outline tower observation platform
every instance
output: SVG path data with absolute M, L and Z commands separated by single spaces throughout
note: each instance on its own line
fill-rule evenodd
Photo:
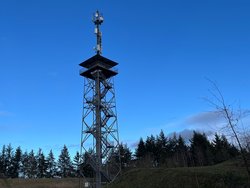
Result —
M 117 71 L 110 69 L 117 65 L 119 64 L 115 62 L 102 56 L 98 54 L 81 63 L 80 66 L 84 67 L 84 68 L 80 70 L 80 75 L 86 77 L 90 79 L 94 79 L 94 76 L 91 74 L 95 71 L 98 70 L 102 71 L 106 79 L 107 79 L 114 76 L 118 74 Z

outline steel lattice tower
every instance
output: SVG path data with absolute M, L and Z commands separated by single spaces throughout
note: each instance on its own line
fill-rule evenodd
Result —
M 94 179 L 92 187 L 100 188 L 103 183 L 108 183 L 114 180 L 114 178 L 120 173 L 120 159 L 119 146 L 118 127 L 116 110 L 116 106 L 114 84 L 113 77 L 119 73 L 112 68 L 119 64 L 102 56 L 101 57 L 102 49 L 100 26 L 103 22 L 103 17 L 98 11 L 94 14 L 93 21 L 96 27 L 95 28 L 95 33 L 97 37 L 96 55 L 81 63 L 80 66 L 84 68 L 80 70 L 80 75 L 84 77 L 83 113 L 82 121 L 81 144 L 81 159 L 80 164 L 90 165 L 94 173 Z M 84 175 L 84 172 L 80 173 Z

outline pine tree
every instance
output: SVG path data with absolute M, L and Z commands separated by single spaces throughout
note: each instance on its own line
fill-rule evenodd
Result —
M 202 134 L 194 131 L 193 137 L 191 140 L 191 151 L 193 159 L 194 165 L 199 166 L 209 165 L 213 164 L 212 146 L 210 142 L 208 140 L 205 134 L 204 133 Z
M 32 149 L 30 153 L 29 152 L 28 160 L 29 164 L 28 173 L 28 177 L 31 178 L 36 178 L 37 176 L 37 171 L 38 173 L 37 166 L 37 162 L 35 157 L 34 152 Z
M 140 140 L 138 144 L 137 148 L 135 152 L 135 155 L 138 160 L 140 160 L 144 158 L 146 154 L 146 149 L 145 144 L 142 138 L 140 138 Z
M 21 166 L 21 162 L 22 152 L 20 146 L 16 149 L 13 162 L 13 171 L 12 178 L 18 178 L 19 176 Z
M 161 148 L 165 148 L 166 146 L 167 140 L 163 131 L 162 129 L 160 133 L 158 137 L 157 135 L 157 145 L 160 145 Z
M 13 160 L 14 158 L 13 149 L 11 145 L 12 144 L 9 144 L 6 149 L 6 158 L 5 162 L 6 166 L 6 171 L 5 175 L 8 177 L 12 177 L 13 175 L 14 167 Z
M 225 148 L 225 150 L 227 150 L 229 156 L 228 160 L 230 158 L 233 158 L 239 155 L 240 153 L 240 152 L 234 145 L 229 143 L 225 135 L 223 135 L 221 136 L 223 148 Z
M 61 177 L 68 177 L 72 176 L 72 173 L 73 169 L 72 164 L 69 153 L 68 154 L 68 150 L 65 144 L 62 150 L 61 149 L 61 154 L 59 156 L 58 163 L 59 173 Z
M 178 163 L 176 158 L 177 156 L 177 138 L 175 133 L 173 136 L 173 137 L 168 138 L 166 146 L 166 160 L 165 165 L 169 167 L 174 167 L 178 166 Z
M 80 173 L 80 169 L 79 165 L 80 161 L 80 155 L 78 151 L 77 151 L 75 156 L 73 160 L 74 175 L 75 177 L 79 177 Z
M 239 149 L 237 149 L 234 145 L 230 144 L 229 153 L 231 157 L 232 158 L 233 158 L 240 155 L 240 153 Z
M 29 162 L 29 156 L 27 151 L 25 151 L 21 158 L 21 162 L 20 171 L 21 177 L 26 178 L 28 178 L 30 163 Z
M 152 134 L 149 138 L 148 136 L 145 143 L 146 153 L 147 161 L 149 162 L 149 166 L 153 166 L 154 167 L 158 166 L 157 159 L 157 154 L 156 141 L 154 136 Z
M 89 152 L 85 152 L 83 155 L 82 162 L 80 165 L 80 174 L 83 175 L 85 176 L 83 177 L 92 178 L 94 177 L 94 172 L 93 168 L 89 165 L 88 160 L 89 162 L 89 157 L 91 156 L 93 152 L 90 149 Z
M 0 176 L 5 176 L 6 172 L 6 147 L 7 146 L 3 145 L 0 157 Z
M 167 154 L 166 149 L 167 142 L 167 138 L 166 138 L 164 133 L 162 129 L 159 135 L 159 136 L 156 137 L 156 151 L 157 149 L 156 156 L 156 160 L 158 164 L 159 165 L 163 165 L 165 162 Z
M 156 150 L 155 139 L 155 138 L 152 134 L 149 138 L 148 136 L 145 143 L 146 152 L 151 154 L 153 156 Z
M 184 167 L 182 166 L 187 166 L 188 164 L 187 155 L 188 149 L 186 145 L 185 146 L 185 142 L 181 135 L 180 135 L 177 141 L 176 149 L 176 153 L 178 165 L 179 166 Z
M 46 176 L 47 166 L 46 162 L 45 157 L 41 149 L 39 147 L 39 149 L 38 153 L 36 157 L 37 163 L 37 177 L 40 178 L 44 178 Z
M 215 163 L 219 163 L 224 161 L 228 159 L 229 157 L 228 148 L 225 148 L 223 142 L 221 138 L 218 134 L 215 134 L 215 137 L 213 141 L 213 145 L 214 161 Z
M 56 175 L 57 170 L 56 168 L 56 164 L 53 152 L 52 151 L 51 149 L 49 153 L 46 162 L 47 160 L 47 168 L 46 177 L 51 178 L 55 177 Z
M 225 135 L 220 136 L 217 134 L 215 134 L 215 137 L 212 144 L 213 144 L 213 148 L 214 160 L 215 163 L 219 163 L 227 160 L 238 155 L 239 153 L 239 152 L 234 146 L 230 144 L 225 136 Z M 232 153 L 233 150 L 236 151 Z M 233 148 L 234 148 L 236 149 L 232 149 Z
M 121 165 L 122 169 L 124 169 L 129 166 L 129 164 L 131 161 L 132 157 L 132 153 L 129 148 L 128 148 L 126 144 L 124 145 L 121 143 L 119 146 L 120 155 L 121 159 Z
M 177 138 L 175 132 L 173 136 L 174 137 L 172 137 L 168 139 L 166 148 L 168 155 L 168 157 L 173 157 L 173 156 L 176 151 L 177 143 L 178 143 Z

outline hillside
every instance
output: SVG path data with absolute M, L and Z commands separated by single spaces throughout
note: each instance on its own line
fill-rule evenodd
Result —
M 223 163 L 217 165 L 204 167 L 176 168 L 144 168 L 134 169 L 130 170 L 123 174 L 114 182 L 107 188 L 180 188 L 226 188 L 250 188 L 250 182 L 248 181 L 247 174 L 243 166 L 242 162 L 238 159 L 230 160 Z M 60 188 L 79 188 L 79 179 L 77 178 L 51 179 L 47 179 L 0 179 L 0 188 Z
M 212 187 L 221 188 L 233 188 L 250 187 L 250 184 L 248 180 L 247 175 L 244 168 L 239 159 L 235 159 L 217 165 L 204 167 L 180 168 L 146 168 L 134 169 L 127 172 L 118 178 L 115 182 L 108 186 L 110 188 L 174 188 L 179 188 L 177 187 L 186 188 L 214 188 Z

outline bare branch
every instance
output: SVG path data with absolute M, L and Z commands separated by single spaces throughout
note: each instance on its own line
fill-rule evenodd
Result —
M 226 129 L 231 131 L 233 137 L 236 141 L 240 149 L 241 154 L 247 171 L 250 178 L 250 170 L 245 153 L 243 149 L 242 144 L 239 137 L 241 134 L 238 124 L 242 119 L 243 115 L 245 115 L 250 114 L 249 112 L 245 113 L 239 108 L 238 110 L 234 110 L 233 105 L 227 105 L 225 101 L 224 97 L 217 84 L 209 79 L 207 79 L 211 84 L 213 90 L 209 90 L 209 92 L 215 101 L 207 99 L 206 100 L 209 104 L 214 106 L 217 110 L 217 111 L 221 113 L 224 118 L 226 122 L 226 126 L 223 128 L 228 128 Z

